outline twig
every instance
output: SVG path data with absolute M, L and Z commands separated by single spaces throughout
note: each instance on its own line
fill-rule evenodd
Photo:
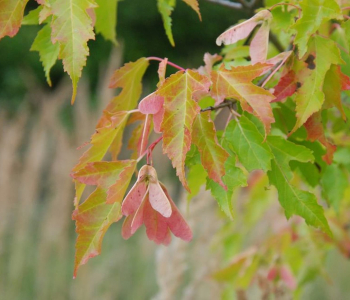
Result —
M 226 0 L 207 0 L 205 1 L 217 4 L 234 9 L 238 10 L 242 10 L 244 8 L 241 3 L 237 3 Z
M 167 61 L 167 64 L 182 71 L 185 71 L 185 69 L 177 65 L 176 64 L 169 61 Z M 162 58 L 156 57 L 147 57 L 148 60 L 153 60 L 162 62 L 163 60 Z
M 206 108 L 200 110 L 200 112 L 213 111 L 217 110 L 224 107 L 231 106 L 233 102 L 229 101 L 231 102 L 224 102 L 216 106 L 210 106 Z

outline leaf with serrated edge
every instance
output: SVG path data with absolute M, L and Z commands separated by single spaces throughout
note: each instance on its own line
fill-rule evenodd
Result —
M 175 46 L 174 40 L 173 38 L 172 31 L 171 26 L 172 28 L 172 22 L 171 15 L 175 5 L 176 1 L 174 0 L 157 0 L 157 5 L 159 13 L 161 14 L 165 30 L 167 36 L 171 45 Z
M 106 193 L 103 189 L 97 188 L 73 213 L 72 219 L 76 221 L 76 231 L 78 235 L 75 248 L 76 250 L 74 268 L 74 278 L 76 277 L 78 268 L 85 263 L 91 258 L 100 254 L 102 244 L 102 240 L 106 232 L 112 223 L 116 222 L 122 217 L 120 203 L 108 204 L 105 203 Z
M 342 105 L 341 94 L 341 90 L 350 90 L 350 78 L 341 72 L 340 67 L 336 65 L 332 65 L 326 74 L 324 81 L 323 90 L 325 97 L 324 108 L 330 108 L 334 106 L 338 108 L 342 116 L 343 120 L 346 120 L 346 116 Z
M 237 155 L 239 160 L 248 171 L 251 171 L 257 169 L 261 169 L 265 171 L 265 172 L 271 169 L 271 164 L 272 154 L 267 144 L 264 142 L 264 138 L 254 124 L 249 119 L 243 116 L 238 120 L 232 120 L 227 127 L 225 136 L 227 141 L 229 142 L 230 147 Z
M 96 21 L 95 25 L 96 33 L 101 33 L 104 38 L 112 42 L 117 45 L 116 35 L 117 13 L 117 5 L 119 0 L 95 0 L 98 5 L 95 11 L 96 13 Z
M 210 81 L 207 77 L 203 76 L 196 72 L 188 69 L 186 72 L 180 71 L 169 77 L 156 93 L 164 97 L 164 115 L 161 127 L 163 134 L 163 152 L 167 154 L 172 161 L 172 165 L 176 168 L 177 174 L 184 187 L 188 190 L 185 175 L 184 161 L 191 145 L 192 123 L 200 110 L 199 106 L 192 98 L 194 92 L 199 91 L 207 92 L 210 85 Z
M 310 74 L 303 80 L 301 88 L 299 88 L 295 99 L 296 105 L 296 113 L 297 121 L 291 133 L 295 132 L 300 127 L 301 127 L 312 114 L 320 110 L 324 102 L 325 95 L 322 90 L 325 77 L 332 64 L 341 64 L 345 62 L 340 57 L 340 52 L 334 41 L 318 36 L 314 36 L 310 41 L 310 46 L 315 52 L 316 56 L 314 60 L 315 68 L 309 72 Z
M 325 135 L 323 126 L 322 121 L 321 114 L 322 113 L 318 112 L 310 116 L 308 120 L 305 122 L 304 126 L 307 132 L 307 139 L 313 142 L 318 140 L 318 141 L 326 147 L 326 153 L 322 158 L 327 164 L 331 164 L 333 160 L 333 155 L 336 150 L 336 146 L 330 142 L 328 140 Z
M 44 69 L 47 82 L 51 87 L 50 71 L 53 66 L 57 60 L 59 53 L 59 47 L 58 43 L 52 45 L 51 36 L 51 28 L 49 24 L 47 24 L 39 31 L 30 49 L 32 51 L 38 51 L 40 56 L 40 61 L 42 62 Z
M 12 37 L 16 35 L 20 27 L 23 18 L 24 10 L 28 0 L 12 0 L 10 1 L 6 0 L 2 0 L 0 3 L 0 39 L 4 37 L 4 36 L 8 36 Z
M 270 20 L 272 18 L 272 14 L 267 10 L 262 10 L 255 15 L 251 18 L 237 25 L 230 28 L 223 33 L 217 38 L 216 43 L 219 47 L 222 44 L 227 45 L 232 44 L 247 37 L 248 37 L 251 32 L 257 25 L 266 20 Z
M 272 102 L 280 102 L 287 98 L 288 97 L 293 95 L 297 88 L 297 85 L 295 73 L 293 70 L 291 70 L 281 78 L 277 85 L 275 86 L 273 96 L 274 94 L 275 98 Z
M 324 215 L 323 208 L 317 202 L 315 195 L 306 191 L 303 191 L 297 188 L 290 183 L 293 176 L 289 163 L 292 160 L 296 160 L 300 162 L 312 162 L 314 158 L 311 151 L 307 148 L 303 146 L 297 145 L 282 138 L 277 136 L 270 136 L 266 139 L 274 156 L 271 166 L 271 171 L 268 172 L 268 176 L 271 184 L 275 186 L 278 192 L 280 205 L 284 208 L 286 216 L 288 220 L 292 215 L 298 215 L 304 218 L 307 224 L 321 229 L 330 235 L 332 235 L 327 221 Z
M 76 95 L 78 81 L 81 76 L 82 70 L 86 63 L 86 59 L 89 54 L 89 49 L 87 44 L 88 40 L 96 38 L 93 31 L 92 19 L 87 12 L 88 9 L 96 8 L 95 2 L 91 0 L 54 0 L 51 4 L 53 16 L 51 25 L 52 29 L 52 42 L 54 43 L 58 42 L 60 47 L 59 58 L 63 60 L 64 69 L 69 75 L 72 81 L 73 89 L 72 99 L 71 102 L 74 103 Z
M 204 167 L 208 173 L 208 177 L 216 182 L 222 186 L 226 190 L 226 186 L 222 180 L 222 178 L 225 174 L 225 169 L 224 165 L 229 155 L 218 143 L 217 139 L 216 134 L 215 126 L 210 117 L 210 111 L 207 112 L 199 113 L 195 119 L 193 124 L 192 133 L 192 141 L 197 147 L 201 155 L 201 161 Z
M 183 0 L 183 2 L 184 2 L 190 6 L 198 15 L 200 20 L 202 20 L 199 8 L 198 1 L 199 0 Z
M 291 27 L 297 31 L 294 42 L 298 47 L 299 58 L 303 57 L 307 50 L 307 45 L 310 37 L 317 31 L 321 24 L 332 19 L 343 20 L 343 15 L 340 8 L 338 4 L 335 0 L 303 0 L 300 4 L 302 11 L 302 17 Z
M 264 125 L 266 134 L 270 132 L 271 124 L 275 121 L 270 103 L 274 98 L 272 94 L 266 90 L 258 86 L 254 85 L 251 81 L 255 78 L 259 76 L 271 67 L 271 65 L 258 63 L 254 65 L 233 67 L 229 71 L 222 65 L 218 71 L 212 71 L 211 76 L 213 86 L 211 91 L 212 97 L 216 100 L 216 104 L 221 103 L 226 98 L 233 98 L 239 100 L 243 109 L 257 116 L 261 120 Z
M 220 207 L 225 214 L 231 219 L 235 218 L 234 217 L 233 213 L 232 198 L 234 190 L 238 187 L 242 187 L 247 186 L 246 176 L 244 174 L 242 170 L 235 165 L 236 161 L 236 156 L 232 155 L 225 161 L 225 168 L 226 172 L 223 178 L 223 180 L 227 187 L 227 191 L 221 186 L 217 183 L 212 180 L 209 180 L 207 186 L 211 191 L 212 196 L 216 199 Z
M 115 97 L 111 101 L 106 108 L 109 112 L 113 112 L 125 110 L 133 110 L 136 106 L 142 91 L 142 84 L 141 80 L 149 64 L 148 58 L 141 58 L 136 61 L 127 63 L 122 67 L 115 71 L 111 79 L 109 86 L 111 88 L 122 88 L 122 91 Z
M 128 117 L 128 113 L 124 111 L 113 114 L 106 113 L 105 111 L 104 118 L 101 118 L 99 125 L 99 128 L 97 128 L 95 133 L 91 136 L 91 146 L 81 157 L 78 164 L 74 167 L 73 172 L 75 172 L 85 167 L 89 162 L 100 161 L 104 156 L 107 153 L 108 149 L 115 138 L 119 131 L 123 129 L 121 125 L 125 123 Z

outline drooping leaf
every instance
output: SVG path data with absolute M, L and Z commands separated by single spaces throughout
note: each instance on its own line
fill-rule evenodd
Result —
M 286 216 L 288 220 L 292 215 L 298 215 L 305 219 L 307 224 L 321 229 L 325 232 L 331 235 L 327 220 L 324 215 L 323 208 L 317 202 L 316 196 L 309 192 L 301 190 L 291 184 L 291 180 L 293 176 L 289 163 L 292 159 L 301 162 L 312 162 L 314 158 L 310 150 L 303 146 L 297 145 L 284 139 L 284 138 L 276 136 L 268 136 L 267 141 L 274 156 L 271 165 L 271 171 L 268 172 L 268 176 L 271 184 L 275 186 L 278 192 L 280 205 L 284 208 Z
M 39 15 L 43 8 L 43 6 L 38 6 L 37 8 L 30 11 L 27 15 L 23 17 L 21 25 L 38 25 L 39 23 Z
M 117 15 L 117 5 L 119 0 L 107 0 L 109 1 L 101 0 L 95 0 L 98 6 L 95 11 L 96 13 L 96 21 L 95 25 L 96 33 L 101 33 L 105 39 L 110 41 L 117 45 L 116 35 Z
M 315 113 L 311 116 L 309 118 L 304 125 L 307 131 L 307 139 L 313 142 L 318 141 L 326 147 L 326 154 L 322 157 L 324 161 L 328 164 L 331 164 L 333 160 L 333 155 L 336 150 L 336 146 L 329 141 L 326 137 L 325 135 L 320 112 L 316 112 L 318 113 Z
M 241 187 L 247 186 L 247 181 L 246 177 L 243 172 L 240 168 L 236 167 L 236 158 L 234 155 L 230 155 L 226 161 L 224 166 L 226 171 L 225 175 L 223 177 L 223 182 L 227 187 L 227 191 L 220 185 L 212 180 L 208 180 L 207 188 L 209 188 L 213 197 L 215 198 L 223 212 L 231 219 L 234 219 L 233 210 L 232 199 L 233 193 L 236 188 Z
M 319 28 L 321 24 L 332 19 L 343 20 L 343 15 L 340 8 L 338 4 L 335 0 L 303 0 L 300 4 L 302 11 L 302 17 L 291 27 L 297 31 L 294 42 L 298 46 L 299 56 L 300 58 L 303 57 L 307 50 L 308 42 L 312 34 L 314 34 Z
M 87 44 L 88 40 L 96 38 L 93 31 L 93 22 L 86 10 L 96 8 L 96 3 L 92 0 L 53 0 L 51 4 L 53 16 L 51 25 L 52 29 L 52 42 L 54 43 L 59 42 L 59 58 L 63 60 L 64 69 L 69 75 L 71 78 L 73 86 L 72 103 L 74 103 L 76 95 L 78 82 L 82 72 L 83 67 L 86 65 L 86 59 L 89 54 L 89 50 Z
M 107 152 L 112 143 L 119 132 L 123 130 L 121 124 L 125 123 L 128 116 L 128 112 L 123 111 L 112 114 L 107 113 L 109 112 L 105 112 L 99 123 L 95 133 L 91 136 L 91 146 L 81 157 L 78 164 L 74 167 L 73 172 L 75 172 L 83 168 L 90 162 L 100 161 L 104 156 Z
M 206 183 L 207 179 L 207 173 L 202 164 L 201 163 L 190 166 L 186 165 L 188 170 L 187 175 L 187 181 L 189 188 L 192 192 L 188 194 L 187 199 L 190 200 L 194 198 L 200 191 L 200 188 Z
M 321 183 L 323 192 L 323 195 L 333 208 L 339 213 L 340 204 L 343 199 L 344 193 L 349 184 L 348 177 L 339 165 L 333 164 L 326 167 L 321 179 Z
M 76 277 L 78 268 L 85 263 L 91 258 L 101 253 L 102 240 L 106 232 L 112 223 L 118 221 L 121 217 L 121 207 L 119 202 L 112 204 L 106 204 L 105 200 L 106 198 L 106 193 L 102 188 L 97 188 L 89 197 L 86 201 L 79 206 L 73 213 L 72 219 L 76 221 L 76 232 L 79 234 L 76 242 L 76 251 L 74 267 L 74 278 Z
M 326 74 L 323 87 L 323 91 L 325 96 L 324 108 L 330 108 L 334 106 L 338 108 L 342 116 L 343 120 L 346 120 L 346 118 L 341 99 L 341 90 L 350 90 L 350 78 L 342 73 L 339 66 L 332 65 Z
M 197 147 L 200 153 L 201 157 L 201 161 L 208 174 L 208 177 L 219 184 L 226 190 L 226 186 L 222 180 L 222 178 L 225 174 L 225 169 L 224 165 L 229 155 L 218 143 L 215 127 L 210 117 L 210 111 L 209 111 L 198 114 L 194 121 L 192 130 L 192 141 Z
M 200 20 L 201 20 L 201 16 L 198 3 L 198 0 L 181 0 L 190 6 L 198 15 Z
M 270 103 L 274 98 L 272 94 L 266 90 L 258 86 L 254 85 L 251 81 L 263 73 L 271 67 L 271 65 L 258 63 L 254 65 L 236 67 L 232 67 L 229 71 L 222 65 L 218 71 L 213 70 L 211 75 L 213 86 L 211 92 L 213 97 L 216 101 L 216 105 L 220 103 L 226 98 L 233 98 L 239 100 L 243 109 L 257 116 L 262 121 L 267 135 L 270 131 L 271 125 L 274 121 L 272 110 Z
M 51 86 L 50 71 L 53 66 L 57 60 L 59 53 L 59 43 L 52 44 L 51 37 L 51 29 L 50 24 L 46 24 L 38 33 L 30 49 L 32 51 L 38 51 L 40 56 L 40 60 L 42 63 L 44 68 L 45 74 L 46 79 L 50 87 Z
M 171 15 L 176 3 L 176 0 L 157 0 L 158 11 L 159 11 L 162 17 L 165 30 L 167 36 L 171 45 L 175 47 L 174 37 L 173 39 L 172 31 L 171 26 L 172 28 L 172 22 Z
M 200 109 L 199 105 L 192 99 L 193 93 L 200 91 L 207 92 L 210 85 L 210 81 L 207 77 L 203 76 L 196 72 L 188 69 L 186 72 L 180 71 L 174 74 L 167 79 L 156 93 L 164 97 L 164 117 L 161 126 L 161 130 L 163 133 L 163 152 L 167 154 L 176 170 L 178 176 L 184 187 L 188 190 L 185 175 L 184 161 L 191 146 L 192 125 L 194 120 Z
M 137 105 L 137 101 L 138 101 L 142 91 L 142 84 L 141 80 L 149 64 L 148 58 L 141 58 L 136 61 L 128 63 L 114 72 L 109 85 L 110 88 L 122 88 L 122 91 L 115 97 L 112 100 L 108 105 L 106 109 L 110 112 L 113 112 L 126 110 L 130 110 L 134 109 Z
M 21 25 L 25 7 L 28 1 L 29 0 L 2 0 L 0 3 L 0 39 L 4 37 L 4 36 L 8 36 L 12 37 L 16 35 Z
M 296 111 L 297 121 L 292 131 L 293 132 L 305 123 L 308 118 L 314 113 L 320 110 L 324 102 L 325 96 L 322 90 L 325 77 L 332 64 L 341 64 L 344 62 L 341 58 L 339 50 L 333 41 L 319 36 L 314 36 L 310 41 L 310 48 L 314 50 L 315 58 L 311 53 L 308 59 L 308 69 L 301 71 L 306 73 L 305 78 L 298 78 L 302 81 L 302 85 L 298 90 L 295 100 L 296 104 Z
M 277 85 L 275 86 L 273 96 L 274 94 L 275 98 L 272 102 L 280 102 L 282 101 L 286 98 L 293 95 L 297 88 L 297 85 L 295 73 L 293 70 L 291 70 L 281 78 Z
M 249 172 L 256 169 L 261 169 L 265 171 L 265 172 L 271 169 L 271 160 L 273 157 L 268 145 L 264 142 L 264 138 L 254 124 L 254 123 L 244 116 L 241 116 L 239 120 L 232 120 L 227 127 L 225 136 L 230 148 L 237 154 L 239 160 L 243 165 Z
M 219 47 L 222 44 L 227 45 L 232 44 L 247 37 L 256 26 L 262 22 L 270 20 L 272 17 L 272 15 L 269 10 L 261 10 L 251 18 L 237 25 L 230 28 L 223 33 L 217 38 L 216 43 Z

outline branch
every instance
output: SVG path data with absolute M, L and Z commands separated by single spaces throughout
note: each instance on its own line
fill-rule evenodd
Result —
M 211 2 L 217 4 L 234 9 L 241 10 L 244 8 L 242 4 L 240 3 L 230 2 L 232 1 L 226 0 L 206 0 L 207 2 Z
M 200 110 L 200 112 L 210 111 L 214 111 L 224 107 L 230 106 L 234 103 L 231 101 L 229 102 L 224 102 L 216 106 L 210 106 L 206 108 Z

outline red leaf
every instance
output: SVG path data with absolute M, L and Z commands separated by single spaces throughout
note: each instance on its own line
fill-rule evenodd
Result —
M 306 127 L 307 133 L 307 139 L 313 142 L 317 140 L 326 147 L 326 154 L 322 157 L 324 161 L 328 164 L 331 164 L 333 160 L 333 155 L 336 150 L 336 146 L 328 141 L 328 140 L 325 136 L 325 135 L 321 119 L 321 114 L 322 113 L 318 112 L 310 116 L 306 122 L 304 124 L 305 129 Z
M 138 107 L 141 113 L 146 114 L 156 114 L 162 107 L 164 103 L 164 99 L 163 97 L 158 95 L 154 92 L 153 92 L 141 100 Z
M 281 78 L 277 85 L 275 86 L 273 94 L 276 98 L 270 102 L 280 102 L 286 98 L 293 95 L 297 88 L 297 84 L 295 75 L 294 71 L 291 70 Z

